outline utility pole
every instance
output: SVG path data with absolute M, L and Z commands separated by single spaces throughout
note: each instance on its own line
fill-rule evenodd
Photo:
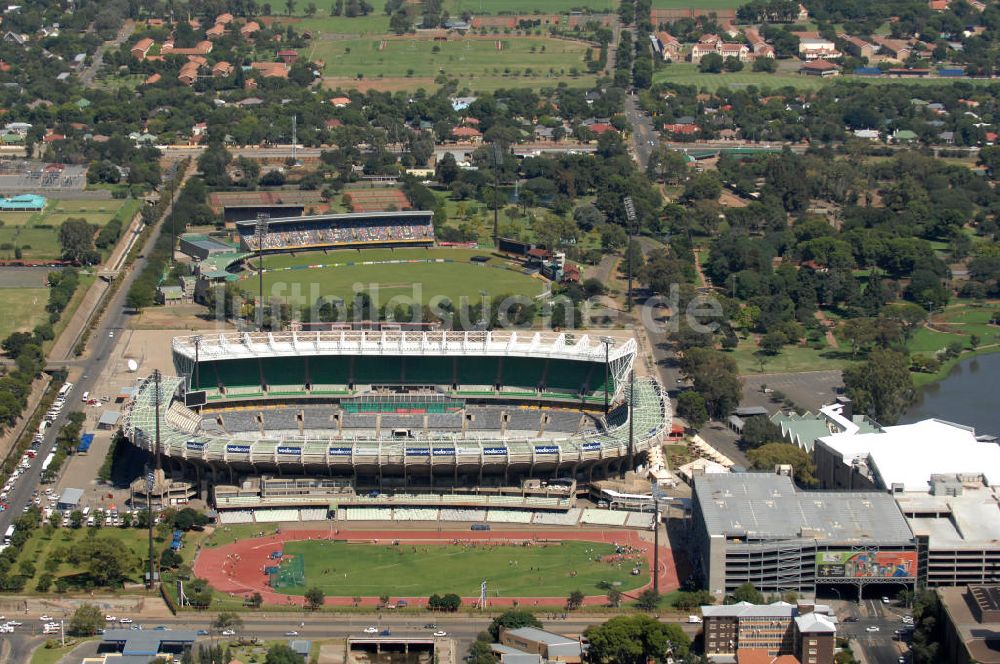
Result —
M 626 251 L 627 271 L 627 310 L 631 312 L 633 305 L 633 294 L 632 290 L 634 269 L 631 249 L 636 218 L 636 212 L 633 200 L 631 196 L 626 196 L 623 201 L 625 209 L 627 222 L 627 246 Z
M 269 214 L 262 213 L 258 215 L 255 229 L 258 241 L 258 264 L 259 286 L 259 296 L 258 305 L 259 309 L 256 316 L 258 332 L 262 331 L 263 325 L 263 311 L 264 307 L 263 298 L 263 243 L 264 235 L 268 232 L 269 220 Z
M 495 248 L 498 247 L 499 228 L 498 219 L 498 211 L 499 197 L 498 193 L 499 185 L 499 173 L 503 160 L 503 149 L 499 143 L 493 143 L 492 149 L 494 172 L 494 199 L 493 203 L 494 211 L 493 239 Z
M 297 164 L 296 154 L 297 134 L 297 116 L 293 114 L 292 119 L 292 151 L 291 153 L 293 164 Z

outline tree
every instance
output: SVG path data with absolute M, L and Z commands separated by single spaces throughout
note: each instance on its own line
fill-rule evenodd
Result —
M 621 600 L 623 595 L 622 591 L 614 587 L 610 587 L 607 592 L 607 597 L 609 606 L 616 608 L 620 606 Z
M 70 524 L 72 528 L 76 529 L 80 528 L 82 524 L 84 519 L 82 511 L 78 510 L 74 510 L 70 515 Z
M 295 9 L 296 4 L 296 0 L 285 0 L 286 14 L 291 16 Z
M 772 356 L 777 355 L 788 341 L 786 336 L 781 330 L 771 330 L 761 337 L 759 344 L 761 351 L 768 355 Z
M 818 482 L 814 475 L 816 468 L 810 456 L 796 445 L 782 442 L 772 442 L 748 451 L 747 455 L 752 464 L 753 468 L 766 471 L 773 471 L 776 465 L 791 465 L 794 472 L 794 479 L 800 486 L 807 487 L 817 486 Z
M 185 531 L 188 531 L 194 528 L 199 528 L 209 523 L 209 517 L 204 513 L 192 508 L 186 507 L 175 513 L 173 520 L 173 524 L 174 528 Z
M 894 424 L 914 397 L 914 384 L 909 370 L 910 360 L 903 352 L 887 349 L 879 349 L 871 352 L 865 362 L 847 368 L 842 372 L 847 394 L 854 402 L 857 412 L 867 413 L 881 424 Z
M 710 605 L 714 603 L 714 597 L 712 593 L 706 590 L 690 590 L 688 591 L 682 591 L 678 593 L 673 602 L 673 606 L 678 609 L 683 611 L 687 611 L 695 609 L 703 605 Z
M 239 630 L 243 628 L 243 620 L 237 613 L 229 611 L 225 611 L 219 613 L 213 621 L 211 626 L 215 630 L 220 632 L 228 630 Z
M 701 58 L 698 65 L 698 68 L 701 73 L 719 73 L 722 71 L 724 63 L 722 56 L 716 53 L 709 53 Z
M 324 592 L 318 587 L 315 586 L 310 588 L 306 591 L 304 596 L 308 607 L 311 610 L 316 610 L 323 606 L 325 597 Z
M 493 641 L 498 642 L 501 629 L 515 629 L 523 627 L 532 627 L 541 628 L 542 624 L 531 611 L 519 609 L 514 609 L 506 611 L 492 620 L 488 630 Z
M 698 430 L 707 422 L 709 418 L 704 399 L 698 392 L 691 390 L 686 390 L 678 396 L 677 403 L 677 414 L 686 420 L 691 429 Z
M 713 417 L 719 419 L 727 417 L 739 403 L 742 392 L 742 386 L 738 376 L 738 369 L 734 360 L 720 351 L 708 348 L 688 348 L 681 359 L 681 371 L 693 382 L 693 389 L 703 397 L 707 411 Z
M 429 597 L 427 606 L 431 610 L 450 612 L 455 612 L 461 607 L 461 597 L 454 593 L 449 593 L 442 596 L 435 593 Z
M 83 219 L 77 218 L 71 218 L 64 221 L 59 230 L 59 240 L 63 259 L 85 265 L 100 263 L 100 256 L 94 249 L 94 235 L 96 228 Z
M 74 612 L 70 620 L 69 629 L 70 634 L 77 636 L 92 636 L 96 634 L 98 629 L 103 628 L 105 624 L 104 613 L 97 606 L 90 604 L 84 604 L 77 608 Z
M 232 161 L 232 156 L 226 148 L 220 143 L 214 143 L 209 145 L 199 157 L 197 162 L 198 168 L 202 173 L 205 184 L 213 187 L 229 185 L 229 178 L 227 169 Z
M 774 73 L 776 70 L 776 63 L 774 58 L 763 57 L 755 58 L 752 68 L 754 72 Z
M 757 448 L 767 443 L 778 442 L 782 442 L 783 438 L 781 428 L 772 422 L 767 417 L 759 416 L 747 418 L 741 435 L 742 443 L 749 448 Z
M 582 606 L 585 597 L 582 591 L 578 590 L 574 590 L 568 595 L 566 603 L 566 609 L 570 611 L 578 609 Z
M 731 595 L 727 596 L 725 603 L 729 604 L 733 604 L 741 602 L 747 602 L 753 604 L 763 604 L 765 600 L 763 595 L 753 584 L 748 582 L 741 585 L 736 588 Z
M 616 617 L 601 625 L 588 628 L 584 633 L 590 644 L 588 659 L 594 664 L 645 664 L 650 661 L 666 661 L 668 657 L 682 658 L 687 655 L 691 641 L 678 624 L 664 624 L 648 615 L 637 615 Z
M 663 597 L 655 590 L 651 588 L 648 588 L 640 593 L 637 599 L 636 604 L 637 608 L 647 611 L 655 610 L 659 605 Z
M 302 655 L 298 654 L 288 645 L 283 643 L 279 643 L 271 646 L 268 650 L 263 664 L 304 664 L 305 661 Z

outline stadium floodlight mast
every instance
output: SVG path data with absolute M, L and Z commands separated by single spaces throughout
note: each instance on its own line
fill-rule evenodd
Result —
M 492 153 L 494 172 L 494 199 L 493 203 L 494 211 L 493 239 L 495 248 L 498 246 L 499 231 L 498 216 L 499 194 L 498 195 L 499 185 L 499 172 L 503 162 L 503 148 L 499 142 L 492 143 Z
M 259 290 L 258 311 L 256 316 L 258 324 L 258 332 L 261 332 L 263 328 L 263 311 L 264 307 L 263 300 L 263 242 L 264 236 L 268 231 L 270 216 L 266 213 L 262 213 L 257 216 L 255 230 L 258 241 L 258 260 Z
M 627 310 L 631 312 L 633 305 L 633 295 L 632 291 L 634 267 L 633 264 L 633 258 L 630 250 L 637 218 L 634 202 L 631 196 L 626 196 L 623 201 L 627 222 L 627 239 L 626 256 L 628 272 L 627 273 Z
M 195 362 L 193 372 L 194 384 L 191 388 L 196 390 L 199 389 L 200 382 L 199 379 L 199 360 L 200 344 L 203 339 L 203 335 L 192 335 L 192 341 L 194 345 L 195 353 Z
M 611 337 L 605 336 L 600 339 L 605 348 L 605 361 L 604 368 L 605 372 L 604 389 L 604 412 L 606 416 L 609 411 L 609 359 L 610 349 L 615 343 L 615 339 Z
M 161 468 L 160 449 L 160 371 L 155 369 L 153 373 L 154 389 L 154 417 L 155 425 L 154 458 L 155 470 L 148 470 L 146 477 L 146 485 L 148 544 L 149 554 L 147 588 L 151 590 L 154 586 L 154 562 L 155 558 L 153 538 L 152 498 L 156 479 L 156 471 Z

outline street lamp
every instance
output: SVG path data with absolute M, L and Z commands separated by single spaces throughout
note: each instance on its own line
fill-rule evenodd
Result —
M 259 296 L 258 305 L 260 309 L 257 317 L 258 321 L 258 331 L 262 331 L 263 323 L 263 236 L 268 232 L 269 220 L 269 215 L 265 213 L 260 213 L 257 218 L 255 229 L 258 241 L 258 264 L 259 286 Z

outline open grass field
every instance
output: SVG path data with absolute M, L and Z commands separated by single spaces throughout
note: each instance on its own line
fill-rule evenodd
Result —
M 519 13 L 523 14 L 544 13 L 548 14 L 567 13 L 574 10 L 585 8 L 589 9 L 593 12 L 607 12 L 616 8 L 618 3 L 614 0 L 533 0 L 444 0 L 444 8 L 453 16 L 457 16 L 468 10 L 475 15 L 509 13 Z
M 0 228 L 0 248 L 0 257 L 13 258 L 13 247 L 20 247 L 24 259 L 58 259 L 61 252 L 58 240 L 58 227 L 69 218 L 82 218 L 92 225 L 102 227 L 115 217 L 127 222 L 138 210 L 142 201 L 131 199 L 91 200 L 87 199 L 51 199 L 42 212 L 0 214 L 0 219 L 6 223 Z
M 493 296 L 515 294 L 535 297 L 543 292 L 544 280 L 498 266 L 510 264 L 494 256 L 485 266 L 468 262 L 473 255 L 488 255 L 483 251 L 445 248 L 423 249 L 403 249 L 344 250 L 265 257 L 264 297 L 289 298 L 304 305 L 313 303 L 318 297 L 352 299 L 355 284 L 361 284 L 379 307 L 394 297 L 412 298 L 426 305 L 434 296 L 444 296 L 457 304 L 463 296 L 479 302 L 482 290 Z M 404 261 L 445 260 L 454 262 L 362 265 L 364 261 Z M 256 276 L 252 275 L 240 283 L 247 292 L 254 293 L 257 287 Z M 329 267 L 302 269 L 280 269 L 322 264 Z
M 302 555 L 305 575 L 304 585 L 281 590 L 288 594 L 303 594 L 308 587 L 319 586 L 329 595 L 348 596 L 425 596 L 452 592 L 464 597 L 478 597 L 481 581 L 487 577 L 491 596 L 558 597 L 579 589 L 586 595 L 602 594 L 599 582 L 606 581 L 627 592 L 648 582 L 648 569 L 633 577 L 631 562 L 618 563 L 601 559 L 614 554 L 614 545 L 588 542 L 563 542 L 549 546 L 523 547 L 484 545 L 470 547 L 460 545 L 392 546 L 323 541 L 300 541 L 285 543 L 284 555 Z
M 377 86 L 380 78 L 390 79 L 394 84 L 405 84 L 410 78 L 413 88 L 424 87 L 441 73 L 459 79 L 462 84 L 474 90 L 495 89 L 499 87 L 531 87 L 554 86 L 562 82 L 584 84 L 593 82 L 594 78 L 583 74 L 572 76 L 572 70 L 585 71 L 583 59 L 587 46 L 580 42 L 540 37 L 517 37 L 501 36 L 497 38 L 455 38 L 443 43 L 419 38 L 370 38 L 314 41 L 309 53 L 311 59 L 325 61 L 324 75 L 334 84 L 350 87 L 353 82 Z
M 655 9 L 689 9 L 707 10 L 728 9 L 735 9 L 745 3 L 740 0 L 652 0 L 652 7 Z
M 343 16 L 329 16 L 329 6 L 334 0 L 320 0 L 317 4 L 319 10 L 314 17 L 294 18 L 290 19 L 278 17 L 273 22 L 277 25 L 292 24 L 299 32 L 307 30 L 312 32 L 314 39 L 320 39 L 325 36 L 336 35 L 383 35 L 389 32 L 389 18 L 381 9 L 369 15 L 350 18 Z
M 13 332 L 22 331 L 30 331 L 38 324 L 46 320 L 47 316 L 45 309 L 48 299 L 48 288 L 0 288 L 0 311 L 4 312 L 0 319 L 0 339 L 4 339 Z
M 849 353 L 829 349 L 817 350 L 810 347 L 796 346 L 786 346 L 777 355 L 765 356 L 763 366 L 757 353 L 758 348 L 755 342 L 741 339 L 739 346 L 728 354 L 737 362 L 740 375 L 750 375 L 764 373 L 784 373 L 842 369 L 850 364 Z

